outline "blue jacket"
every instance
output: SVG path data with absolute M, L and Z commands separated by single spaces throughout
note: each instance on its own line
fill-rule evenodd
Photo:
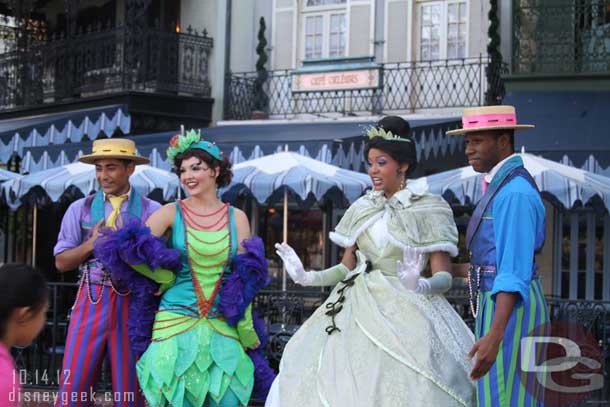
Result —
M 521 157 L 515 156 L 506 162 L 494 177 L 486 193 L 492 196 L 484 196 L 477 206 L 486 205 L 477 228 L 472 235 L 469 245 L 472 266 L 490 270 L 496 270 L 496 275 L 491 288 L 493 299 L 498 292 L 513 292 L 519 294 L 518 304 L 529 300 L 529 287 L 537 267 L 533 256 L 543 247 L 545 239 L 545 211 L 540 194 L 531 175 L 524 169 Z M 473 215 L 469 229 L 476 227 L 477 216 Z

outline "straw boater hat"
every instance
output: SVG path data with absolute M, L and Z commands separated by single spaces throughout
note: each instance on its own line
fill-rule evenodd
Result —
M 448 131 L 446 135 L 458 135 L 480 131 L 508 129 L 519 130 L 535 127 L 534 125 L 524 124 L 517 124 L 515 108 L 513 106 L 505 105 L 503 106 L 488 106 L 469 108 L 464 109 L 462 117 L 462 128 L 454 130 Z
M 79 158 L 79 161 L 89 164 L 94 164 L 97 159 L 124 159 L 133 161 L 137 165 L 142 164 L 146 164 L 150 162 L 148 158 L 143 157 L 136 155 L 136 147 L 134 141 L 126 139 L 116 138 L 112 139 L 106 139 L 94 140 L 92 148 L 92 153 Z

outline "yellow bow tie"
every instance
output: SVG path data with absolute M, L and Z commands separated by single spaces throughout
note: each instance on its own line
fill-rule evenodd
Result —
M 112 206 L 113 210 L 110 214 L 106 220 L 106 226 L 110 227 L 115 228 L 115 223 L 118 216 L 120 212 L 121 205 L 128 197 L 127 195 L 117 196 L 109 196 L 108 198 Z

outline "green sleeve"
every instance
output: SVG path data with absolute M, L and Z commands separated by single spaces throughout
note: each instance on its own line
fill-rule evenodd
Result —
M 162 268 L 158 268 L 153 271 L 146 264 L 142 263 L 143 264 L 130 265 L 134 270 L 148 278 L 160 284 L 160 291 L 163 292 L 172 286 L 175 280 L 175 275 L 172 271 Z
M 311 286 L 333 286 L 343 280 L 350 271 L 342 262 L 336 265 L 327 269 L 319 271 L 309 271 L 313 277 L 311 282 L 308 284 Z
M 250 347 L 256 344 L 259 340 L 259 339 L 254 329 L 252 317 L 252 304 L 249 304 L 245 311 L 244 318 L 238 322 L 237 327 L 237 331 L 240 341 L 244 347 Z

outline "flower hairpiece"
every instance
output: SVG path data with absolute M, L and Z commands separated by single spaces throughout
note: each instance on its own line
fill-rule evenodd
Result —
M 177 155 L 191 149 L 200 149 L 205 151 L 218 160 L 223 160 L 223 152 L 217 147 L 215 142 L 205 141 L 201 136 L 201 131 L 189 130 L 183 135 L 177 134 L 170 139 L 169 146 L 166 153 L 168 158 L 173 162 Z
M 396 141 L 411 142 L 411 140 L 407 138 L 403 138 L 397 135 L 394 135 L 391 131 L 387 131 L 380 127 L 372 127 L 367 130 L 367 136 L 371 139 L 375 137 L 380 137 L 385 139 L 389 141 Z

